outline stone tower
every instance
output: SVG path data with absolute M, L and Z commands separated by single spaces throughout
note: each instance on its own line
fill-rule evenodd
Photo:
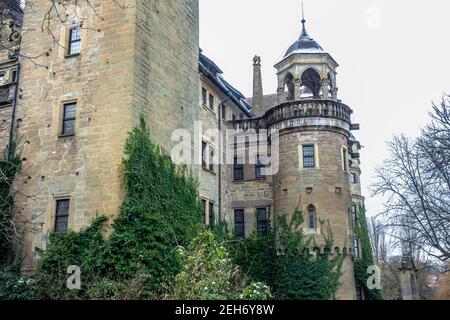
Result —
M 334 247 L 330 255 L 344 255 L 343 274 L 337 295 L 339 299 L 355 299 L 357 295 L 354 274 L 354 260 L 360 257 L 360 245 L 353 232 L 353 221 L 358 215 L 352 213 L 358 203 L 363 203 L 364 199 L 360 194 L 359 175 L 359 144 L 350 131 L 359 127 L 351 121 L 352 109 L 337 99 L 336 69 L 339 65 L 306 31 L 305 21 L 303 18 L 301 36 L 291 45 L 281 60 L 276 65 L 278 84 L 276 99 L 273 105 L 265 105 L 262 111 L 258 111 L 259 117 L 234 122 L 241 132 L 267 130 L 271 139 L 275 131 L 279 134 L 278 171 L 262 182 L 272 196 L 270 203 L 272 221 L 276 221 L 276 216 L 292 214 L 297 208 L 305 215 L 304 232 L 314 238 L 316 246 L 311 248 L 311 252 L 324 252 L 324 235 L 328 221 L 334 237 Z M 352 174 L 358 174 L 358 180 L 353 179 Z M 274 101 L 267 95 L 265 101 Z M 259 189 L 263 190 L 262 184 Z
M 24 269 L 32 269 L 36 261 L 36 247 L 45 249 L 49 232 L 71 230 L 77 231 L 91 222 L 96 215 L 116 216 L 119 212 L 123 197 L 121 170 L 124 144 L 129 132 L 136 125 L 141 114 L 147 118 L 153 141 L 170 151 L 172 130 L 185 128 L 193 132 L 194 121 L 198 119 L 199 17 L 198 0 L 156 1 L 129 0 L 125 9 L 111 1 L 72 2 L 68 4 L 57 4 L 59 12 L 67 12 L 67 21 L 61 22 L 55 17 L 49 25 L 52 36 L 40 30 L 49 5 L 47 0 L 36 0 L 24 10 L 24 29 L 30 30 L 23 35 L 20 55 L 36 59 L 21 59 L 20 98 L 17 107 L 17 118 L 22 120 L 20 135 L 28 144 L 24 147 L 23 154 L 29 180 L 16 200 L 17 207 L 22 208 L 24 216 L 35 221 L 35 230 L 26 235 Z

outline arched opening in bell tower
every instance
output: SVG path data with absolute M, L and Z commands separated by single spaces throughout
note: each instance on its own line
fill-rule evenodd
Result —
M 290 73 L 288 73 L 285 78 L 284 83 L 284 93 L 287 101 L 290 101 L 294 100 L 294 78 L 292 74 Z
M 319 99 L 320 97 L 321 83 L 321 79 L 319 74 L 314 68 L 309 68 L 302 74 L 301 78 L 300 99 Z

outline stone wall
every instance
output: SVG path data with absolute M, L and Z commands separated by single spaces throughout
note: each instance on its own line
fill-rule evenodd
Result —
M 198 0 L 176 1 L 128 1 L 129 6 L 125 9 L 120 8 L 111 1 L 93 1 L 98 15 L 93 14 L 92 10 L 84 5 L 69 8 L 70 18 L 76 15 L 84 17 L 81 55 L 66 57 L 67 26 L 59 24 L 51 25 L 59 46 L 55 46 L 48 34 L 40 31 L 46 0 L 36 0 L 36 10 L 26 9 L 22 53 L 31 56 L 36 56 L 54 47 L 50 54 L 35 61 L 22 59 L 21 81 L 22 97 L 18 105 L 18 116 L 24 121 L 19 133 L 30 142 L 23 151 L 29 166 L 27 174 L 32 178 L 21 192 L 34 198 L 19 196 L 16 200 L 17 206 L 23 209 L 26 216 L 35 220 L 37 228 L 36 232 L 27 234 L 25 247 L 26 257 L 23 269 L 32 269 L 36 263 L 35 247 L 45 248 L 48 233 L 54 230 L 55 201 L 59 198 L 70 198 L 69 229 L 78 230 L 89 223 L 97 215 L 117 216 L 123 198 L 121 167 L 125 139 L 141 113 L 146 114 L 154 140 L 169 149 L 171 131 L 185 124 L 190 125 L 197 109 L 198 53 Z M 66 101 L 77 101 L 76 135 L 72 137 L 60 137 L 61 106 Z

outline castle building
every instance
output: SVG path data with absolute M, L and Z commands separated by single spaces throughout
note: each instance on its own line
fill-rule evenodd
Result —
M 193 138 L 192 144 L 201 161 L 190 165 L 192 173 L 199 181 L 199 195 L 203 208 L 203 222 L 209 226 L 223 220 L 234 227 L 234 233 L 248 237 L 253 231 L 262 232 L 281 215 L 291 215 L 297 208 L 305 214 L 304 231 L 316 240 L 311 252 L 324 252 L 322 220 L 329 222 L 333 233 L 335 248 L 328 254 L 345 256 L 341 284 L 337 297 L 341 299 L 362 298 L 362 291 L 354 281 L 353 260 L 360 258 L 360 245 L 352 230 L 358 204 L 364 203 L 360 184 L 359 151 L 361 147 L 351 132 L 360 126 L 351 122 L 352 110 L 339 100 L 336 75 L 337 61 L 306 33 L 305 20 L 300 36 L 276 65 L 278 84 L 275 94 L 263 95 L 261 61 L 256 55 L 253 62 L 254 78 L 254 96 L 248 99 L 224 79 L 222 70 L 199 49 L 199 17 L 198 0 L 150 1 L 128 0 L 128 8 L 121 8 L 112 1 L 92 1 L 93 8 L 83 4 L 66 6 L 68 20 L 50 23 L 52 37 L 40 31 L 47 1 L 35 0 L 35 6 L 24 10 L 24 30 L 20 47 L 22 57 L 36 57 L 40 66 L 32 59 L 20 58 L 20 93 L 14 114 L 9 121 L 21 123 L 18 134 L 26 141 L 22 153 L 29 179 L 15 199 L 16 206 L 27 220 L 35 221 L 36 228 L 26 234 L 23 270 L 35 269 L 37 259 L 36 248 L 45 249 L 49 233 L 80 229 L 89 224 L 96 215 L 117 216 L 124 195 L 121 167 L 124 144 L 129 132 L 143 114 L 149 124 L 152 140 L 169 152 L 180 142 L 174 131 L 184 129 Z M 230 164 L 227 146 L 234 146 L 238 137 L 247 137 L 252 132 L 267 139 L 271 152 L 263 157 L 259 141 L 245 143 L 243 150 L 234 150 Z M 271 174 L 264 174 L 268 158 L 278 168 Z M 230 129 L 235 131 L 232 141 L 222 142 Z

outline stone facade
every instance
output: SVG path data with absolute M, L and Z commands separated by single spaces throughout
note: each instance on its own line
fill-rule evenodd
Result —
M 176 129 L 184 129 L 191 138 L 195 162 L 189 165 L 199 184 L 199 195 L 204 205 L 204 222 L 210 225 L 222 219 L 233 226 L 236 210 L 244 213 L 244 235 L 248 236 L 259 226 L 258 210 L 266 210 L 267 218 L 274 222 L 279 215 L 292 214 L 296 208 L 306 214 L 304 230 L 317 241 L 311 252 L 323 251 L 322 220 L 330 223 L 336 246 L 330 254 L 346 256 L 338 299 L 355 299 L 354 259 L 358 258 L 353 231 L 352 205 L 363 203 L 360 184 L 359 153 L 360 146 L 350 131 L 358 127 L 351 122 L 352 110 L 337 99 L 336 73 L 337 63 L 304 32 L 276 66 L 278 79 L 277 93 L 263 97 L 260 58 L 254 58 L 254 98 L 248 100 L 225 80 L 219 67 L 199 51 L 198 35 L 199 21 L 198 0 L 158 1 L 129 1 L 126 9 L 120 8 L 111 1 L 93 1 L 97 15 L 87 6 L 68 6 L 68 22 L 50 24 L 55 40 L 40 31 L 46 0 L 35 0 L 36 10 L 26 9 L 21 54 L 31 57 L 40 56 L 37 60 L 21 59 L 20 98 L 17 105 L 17 117 L 21 122 L 19 134 L 29 142 L 24 148 L 23 155 L 30 179 L 16 199 L 17 207 L 22 209 L 25 216 L 36 223 L 37 230 L 26 234 L 24 270 L 32 270 L 37 263 L 36 247 L 45 249 L 49 233 L 54 231 L 58 201 L 68 200 L 68 229 L 78 231 L 98 215 L 117 216 L 123 199 L 121 165 L 125 139 L 142 114 L 147 119 L 153 141 L 169 152 L 180 142 L 172 136 Z M 245 136 L 252 132 L 264 132 L 271 148 L 279 141 L 279 149 L 269 154 L 279 167 L 273 174 L 261 176 L 256 165 L 254 146 L 250 143 L 242 149 L 245 160 L 239 180 L 227 151 L 234 147 L 234 142 L 226 139 L 229 128 Z M 76 103 L 73 134 L 65 134 L 66 106 Z M 73 27 L 81 29 L 80 52 L 72 55 L 69 50 Z M 11 120 L 11 114 L 0 110 L 0 117 Z M 313 224 L 307 215 L 314 207 Z M 314 159 L 305 159 L 306 149 Z
M 170 150 L 171 132 L 180 127 L 193 129 L 193 121 L 198 115 L 197 103 L 198 95 L 198 0 L 166 1 L 128 1 L 126 9 L 120 8 L 112 1 L 92 1 L 97 14 L 93 14 L 92 9 L 84 4 L 68 7 L 68 22 L 51 24 L 52 31 L 59 46 L 55 45 L 52 38 L 40 30 L 47 2 L 43 0 L 36 0 L 34 8 L 26 7 L 24 18 L 27 31 L 23 35 L 21 53 L 25 56 L 37 56 L 43 52 L 50 52 L 36 61 L 22 58 L 21 83 L 22 99 L 18 102 L 17 117 L 23 119 L 19 134 L 30 142 L 22 152 L 29 165 L 27 174 L 32 178 L 21 192 L 34 198 L 18 196 L 16 200 L 17 206 L 23 209 L 26 216 L 33 219 L 38 226 L 37 232 L 26 234 L 24 270 L 34 268 L 36 261 L 35 247 L 45 248 L 48 233 L 54 231 L 56 203 L 57 199 L 70 199 L 68 228 L 72 230 L 78 230 L 89 223 L 97 215 L 117 216 L 123 197 L 121 181 L 121 164 L 125 139 L 142 113 L 147 119 L 155 142 Z M 75 135 L 64 136 L 61 131 L 64 103 L 76 102 Z M 68 55 L 69 29 L 81 25 L 81 49 L 79 54 Z M 47 67 L 36 67 L 36 62 Z

